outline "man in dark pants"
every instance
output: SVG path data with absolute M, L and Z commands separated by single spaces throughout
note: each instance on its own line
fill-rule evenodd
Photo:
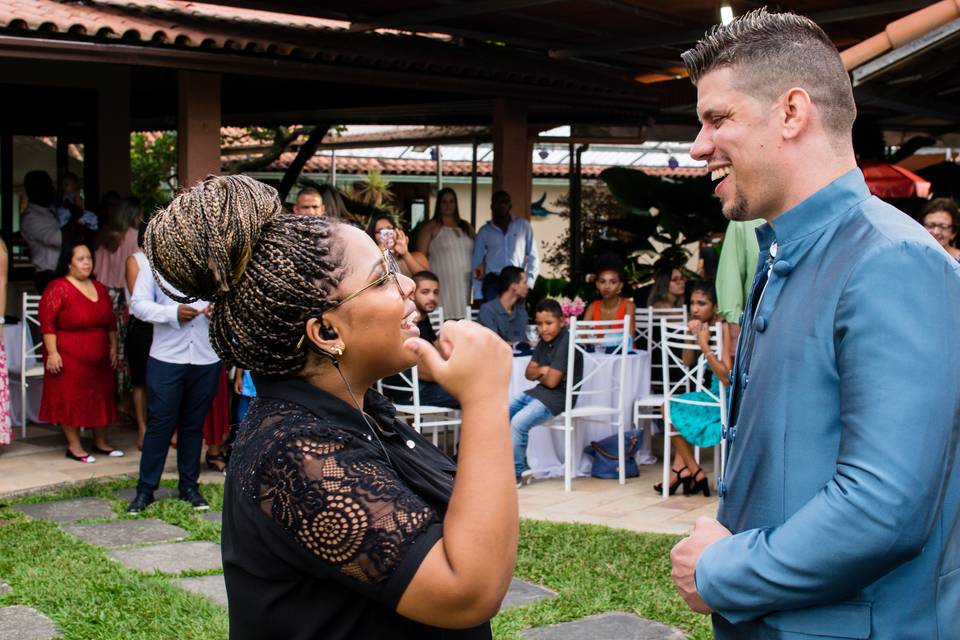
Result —
M 209 343 L 208 334 L 209 304 L 202 301 L 186 304 L 179 304 L 167 296 L 157 284 L 150 269 L 141 269 L 132 294 L 131 309 L 134 316 L 155 326 L 146 376 L 148 423 L 143 445 L 136 496 L 128 507 L 128 513 L 140 513 L 153 501 L 154 492 L 159 485 L 172 435 L 178 430 L 177 453 L 180 497 L 199 511 L 210 507 L 199 491 L 199 467 L 202 444 L 202 428 L 216 391 L 222 365 Z

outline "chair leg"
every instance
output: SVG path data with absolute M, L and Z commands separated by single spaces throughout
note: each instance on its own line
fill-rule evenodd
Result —
M 663 420 L 664 426 L 664 454 L 662 478 L 662 498 L 669 498 L 670 474 L 672 467 L 670 422 L 669 407 L 668 403 L 665 407 Z
M 24 376 L 21 376 L 20 395 L 21 393 L 21 438 L 25 438 L 26 436 L 27 416 L 26 381 Z M 23 361 L 21 361 L 21 368 L 23 365 Z
M 573 452 L 573 428 L 572 423 L 567 425 L 565 430 L 564 459 L 564 490 L 569 493 L 572 489 L 573 461 L 572 462 Z

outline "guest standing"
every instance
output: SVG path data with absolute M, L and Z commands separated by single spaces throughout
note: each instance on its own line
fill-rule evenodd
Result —
M 124 345 L 124 350 L 129 368 L 134 414 L 138 430 L 137 449 L 142 450 L 147 423 L 146 384 L 146 368 L 153 337 L 153 324 L 138 318 L 131 310 Z M 138 251 L 127 258 L 125 268 L 126 299 L 131 302 L 136 281 L 141 270 L 151 270 L 146 258 L 142 251 L 143 234 L 147 226 L 141 222 L 137 234 Z
M 528 287 L 533 288 L 539 273 L 539 255 L 532 227 L 529 221 L 521 217 L 514 217 L 511 213 L 512 204 L 510 196 L 506 191 L 500 190 L 493 194 L 491 202 L 492 219 L 480 228 L 475 239 L 471 263 L 473 274 L 477 281 L 474 286 L 474 298 L 487 302 L 500 295 L 498 275 L 505 266 L 516 266 L 526 273 Z
M 94 258 L 94 275 L 99 282 L 108 288 L 114 312 L 117 319 L 118 353 L 116 372 L 118 397 L 125 398 L 130 386 L 129 366 L 125 356 L 125 345 L 129 316 L 129 298 L 126 293 L 126 263 L 128 258 L 139 251 L 137 240 L 137 228 L 142 215 L 140 200 L 131 197 L 122 200 L 110 209 L 104 225 L 98 233 L 98 244 Z
M 142 268 L 136 280 L 131 305 L 134 315 L 155 326 L 146 373 L 148 420 L 139 470 L 139 479 L 136 495 L 128 506 L 127 513 L 140 513 L 152 503 L 161 477 L 173 434 L 177 432 L 177 462 L 179 478 L 179 497 L 197 510 L 210 509 L 199 489 L 199 466 L 203 443 L 202 427 L 216 393 L 222 366 L 208 339 L 210 304 L 199 300 L 188 304 L 179 304 L 164 291 L 177 292 L 164 282 L 165 291 L 159 286 L 151 268 Z
M 117 342 L 116 323 L 109 294 L 105 286 L 90 277 L 93 270 L 93 259 L 88 245 L 77 244 L 63 257 L 70 256 L 64 277 L 55 279 L 47 287 L 39 304 L 39 317 L 44 346 L 45 375 L 39 417 L 41 421 L 61 425 L 67 441 L 66 457 L 84 463 L 96 462 L 83 448 L 79 436 L 78 428 L 89 428 L 93 430 L 94 452 L 114 457 L 122 456 L 123 452 L 110 446 L 106 439 L 106 427 L 116 420 L 114 368 L 117 360 Z
M 29 205 L 21 215 L 21 234 L 29 249 L 30 258 L 35 270 L 34 280 L 37 293 L 42 295 L 47 285 L 56 277 L 55 273 L 60 259 L 62 240 L 61 225 L 54 205 L 56 198 L 56 191 L 52 180 L 47 172 L 39 170 L 27 172 L 24 178 L 24 188 Z
M 471 298 L 471 258 L 474 242 L 474 231 L 470 224 L 460 217 L 456 192 L 450 188 L 444 188 L 438 192 L 433 218 L 424 225 L 418 236 L 418 247 L 429 259 L 432 270 L 440 280 L 440 304 L 444 311 L 445 318 L 458 319 L 465 317 L 467 306 Z
M 7 363 L 5 350 L 2 339 L 0 342 L 0 453 L 5 445 L 9 445 L 13 438 L 10 417 L 10 404 Z M 8 254 L 5 242 L 0 241 L 0 319 L 4 318 L 7 295 L 8 265 L 9 265 Z
M 367 232 L 377 243 L 381 251 L 389 251 L 397 262 L 403 275 L 410 277 L 415 273 L 429 269 L 429 261 L 423 253 L 409 250 L 409 238 L 399 225 L 393 215 L 385 212 L 379 212 L 372 215 L 367 226 Z

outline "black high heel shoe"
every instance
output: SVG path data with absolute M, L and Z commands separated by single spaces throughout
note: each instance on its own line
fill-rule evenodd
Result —
M 687 495 L 687 488 L 692 476 L 685 477 L 681 478 L 680 473 L 688 468 L 685 466 L 678 469 L 672 469 L 672 470 L 676 477 L 676 481 L 670 484 L 668 488 L 669 490 L 669 495 L 674 495 L 679 487 L 682 485 L 684 490 L 684 495 Z M 653 487 L 658 494 L 662 494 L 663 482 L 654 485 Z
M 688 496 L 695 495 L 702 492 L 703 496 L 708 498 L 711 496 L 709 481 L 704 471 L 699 466 L 696 471 L 692 473 L 689 477 L 690 482 L 684 485 L 683 495 Z M 696 480 L 696 476 L 703 473 L 703 477 L 699 480 Z

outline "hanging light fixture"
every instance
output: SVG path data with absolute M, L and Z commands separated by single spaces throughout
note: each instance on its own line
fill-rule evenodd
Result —
M 720 18 L 721 22 L 724 26 L 729 25 L 733 21 L 734 17 L 734 13 L 732 7 L 729 5 L 725 4 L 720 7 Z

